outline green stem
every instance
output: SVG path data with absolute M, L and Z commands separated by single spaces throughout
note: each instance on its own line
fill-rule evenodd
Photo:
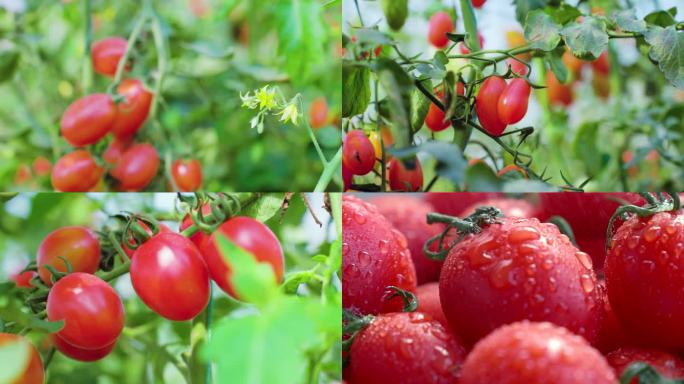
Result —
M 91 4 L 89 0 L 83 0 L 84 35 L 84 53 L 82 71 L 82 85 L 84 94 L 88 94 L 92 83 L 92 65 L 91 56 L 92 34 Z
M 339 170 L 341 166 L 342 154 L 342 147 L 340 147 L 334 157 L 326 164 L 324 169 L 314 189 L 314 192 L 324 192 L 332 179 L 332 178 Z
M 467 33 L 468 45 L 472 50 L 476 52 L 481 50 L 478 34 L 477 21 L 474 10 L 471 3 L 471 0 L 459 0 L 460 4 L 463 21 L 466 33 Z
M 127 63 L 131 55 L 134 46 L 139 37 L 143 27 L 146 21 L 148 16 L 146 12 L 143 12 L 139 18 L 132 31 L 127 42 L 126 50 L 123 55 L 118 64 L 114 79 L 108 90 L 110 94 L 114 93 L 116 88 L 121 81 Z

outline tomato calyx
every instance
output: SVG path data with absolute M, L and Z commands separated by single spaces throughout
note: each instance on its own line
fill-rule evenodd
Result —
M 417 310 L 418 306 L 418 301 L 415 294 L 407 290 L 402 289 L 396 286 L 387 286 L 383 300 L 388 301 L 396 297 L 400 297 L 403 302 L 403 312 L 413 312 Z
M 124 227 L 118 239 L 117 244 L 125 245 L 125 247 L 134 252 L 136 250 L 145 242 L 154 236 L 161 232 L 161 227 L 158 221 L 148 216 L 135 214 L 128 215 L 119 215 L 116 217 L 125 222 Z

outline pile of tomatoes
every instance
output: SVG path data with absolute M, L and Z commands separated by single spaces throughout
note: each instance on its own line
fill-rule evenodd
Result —
M 347 194 L 343 199 L 343 306 L 347 314 L 345 321 L 344 377 L 347 384 L 384 383 L 617 383 L 619 377 L 645 376 L 684 379 L 684 332 L 684 274 L 684 210 L 677 208 L 670 196 L 643 196 L 627 193 L 564 193 L 539 193 L 514 199 L 497 193 L 434 193 L 416 197 L 392 195 L 362 199 Z M 621 205 L 629 204 L 641 208 L 653 208 L 653 199 L 661 205 L 647 216 L 626 212 L 609 225 L 612 216 Z M 504 216 L 494 214 L 484 206 L 498 208 Z M 453 217 L 468 218 L 453 225 Z
M 23 271 L 12 277 L 21 293 L 29 295 L 46 294 L 46 301 L 31 306 L 32 310 L 52 322 L 63 321 L 63 328 L 49 336 L 49 343 L 64 355 L 76 360 L 88 362 L 104 358 L 113 350 L 125 324 L 124 306 L 120 297 L 108 282 L 122 273 L 112 275 L 111 266 L 105 268 L 104 255 L 114 254 L 123 261 L 116 268 L 128 268 L 134 292 L 149 308 L 160 316 L 173 321 L 187 321 L 193 319 L 205 309 L 210 299 L 211 279 L 227 294 L 237 300 L 244 300 L 233 285 L 231 265 L 218 251 L 218 236 L 223 236 L 255 258 L 271 267 L 278 282 L 283 279 L 284 257 L 280 242 L 268 226 L 250 217 L 234 216 L 215 224 L 213 232 L 201 232 L 189 213 L 183 218 L 178 233 L 165 225 L 133 215 L 120 233 L 121 244 L 112 245 L 106 234 L 81 226 L 68 226 L 55 229 L 41 241 L 35 260 Z M 29 344 L 32 355 L 23 376 L 15 382 L 28 383 L 42 383 L 44 374 L 40 357 L 36 349 Z M 29 342 L 21 336 L 0 332 L 0 345 L 10 342 Z M 201 208 L 203 220 L 213 215 L 211 207 L 208 203 Z

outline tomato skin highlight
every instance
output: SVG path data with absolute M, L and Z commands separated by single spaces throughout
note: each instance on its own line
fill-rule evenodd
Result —
M 343 162 L 348 169 L 354 174 L 359 175 L 364 175 L 370 172 L 373 168 L 376 160 L 373 145 L 367 136 L 360 130 L 354 130 L 347 133 L 343 145 Z
M 0 333 L 0 347 L 6 344 L 21 342 L 28 344 L 30 357 L 28 358 L 28 362 L 26 367 L 19 377 L 12 378 L 15 379 L 9 383 L 12 384 L 45 384 L 43 364 L 37 349 L 25 338 L 16 334 L 4 333 Z
M 58 336 L 53 335 L 52 340 L 55 347 L 62 354 L 72 359 L 84 362 L 92 362 L 100 360 L 109 355 L 116 345 L 116 341 L 102 348 L 90 350 L 79 348 L 68 343 Z
M 80 98 L 68 106 L 64 113 L 60 122 L 60 131 L 65 140 L 75 147 L 80 147 L 96 143 L 106 135 L 111 130 L 117 115 L 116 107 L 110 95 L 98 93 L 100 94 L 93 94 Z
M 201 186 L 203 180 L 201 163 L 196 159 L 190 159 L 186 160 L 178 159 L 172 163 L 171 172 L 172 176 L 176 185 L 181 192 L 190 192 L 198 190 Z
M 94 42 L 91 48 L 91 55 L 93 67 L 96 73 L 107 76 L 112 77 L 115 75 L 117 67 L 127 48 L 127 40 L 120 37 L 110 37 Z M 130 69 L 128 64 L 126 70 Z
M 133 238 L 130 234 L 126 242 L 121 243 L 121 247 L 129 258 L 130 259 L 135 255 L 135 250 L 129 247 L 134 245 L 135 240 Z M 160 223 L 159 226 L 159 233 L 174 233 L 169 227 L 165 225 Z M 151 229 L 142 221 L 138 219 L 138 224 L 144 228 L 146 233 L 152 237 L 153 233 Z
M 501 94 L 497 106 L 499 119 L 506 124 L 514 124 L 520 121 L 525 115 L 527 111 L 529 97 L 531 92 L 531 88 L 525 79 L 521 78 L 515 78 L 510 82 Z
M 204 244 L 202 251 L 206 261 L 211 277 L 224 292 L 237 299 L 241 299 L 240 295 L 234 289 L 231 279 L 232 274 L 231 267 L 219 252 L 217 240 L 217 236 L 223 235 L 236 245 L 251 254 L 260 263 L 268 263 L 273 269 L 275 277 L 277 283 L 282 282 L 284 267 L 284 257 L 280 242 L 268 226 L 250 217 L 238 216 L 230 219 L 220 225 L 216 232 L 214 232 Z
M 114 136 L 125 139 L 134 136 L 144 123 L 149 113 L 153 97 L 152 93 L 146 90 L 142 82 L 136 79 L 125 79 L 117 88 L 118 94 L 124 96 L 124 100 L 117 104 L 117 113 L 111 131 Z
M 56 229 L 47 235 L 42 241 L 38 249 L 36 258 L 40 277 L 47 286 L 52 286 L 51 278 L 51 274 L 45 265 L 49 265 L 58 271 L 63 272 L 67 271 L 66 263 L 61 258 L 68 260 L 74 272 L 82 272 L 92 274 L 96 272 L 99 266 L 100 260 L 100 246 L 97 237 L 89 228 L 76 226 L 70 226 Z
M 425 118 L 425 124 L 430 130 L 434 132 L 438 132 L 446 129 L 451 126 L 451 121 L 447 120 L 445 122 L 445 112 L 438 107 L 435 103 L 430 103 L 428 111 Z M 444 106 L 443 92 L 439 92 L 437 96 L 442 102 Z
M 130 265 L 130 274 L 133 288 L 144 303 L 155 312 L 164 318 L 176 321 L 186 321 L 195 317 L 205 308 L 209 301 L 210 291 L 209 273 L 201 255 L 196 246 L 188 239 L 178 233 L 159 233 L 141 245 L 135 252 Z
M 429 19 L 429 24 L 428 41 L 434 46 L 439 49 L 445 48 L 448 44 L 449 40 L 446 34 L 454 31 L 454 24 L 453 20 L 449 14 L 445 12 L 437 12 Z
M 83 349 L 98 349 L 106 347 L 116 341 L 124 326 L 124 309 L 121 301 L 114 289 L 101 279 L 94 275 L 80 272 L 76 272 L 67 275 L 55 283 L 48 295 L 47 304 L 47 316 L 49 321 L 64 320 L 64 328 L 55 334 L 73 346 Z
M 482 384 L 487 383 L 510 384 L 539 383 L 570 384 L 586 383 L 603 384 L 613 384 L 618 381 L 612 370 L 603 357 L 582 338 L 562 328 L 549 323 L 536 323 L 524 321 L 500 327 L 477 343 L 466 359 L 461 369 L 460 384 Z
M 644 362 L 652 366 L 659 374 L 668 379 L 684 379 L 684 361 L 675 355 L 662 351 L 650 349 L 630 347 L 626 347 L 613 351 L 606 355 L 606 359 L 615 371 L 616 376 L 620 376 L 632 363 L 639 362 Z M 630 382 L 630 384 L 639 384 L 639 378 L 635 377 Z
M 500 118 L 498 114 L 498 101 L 501 94 L 506 88 L 506 81 L 502 78 L 495 75 L 484 80 L 476 97 L 475 106 L 478 119 L 484 130 L 494 136 L 499 136 L 504 132 L 506 125 Z
M 327 103 L 325 98 L 319 97 L 312 101 L 309 112 L 309 121 L 312 128 L 315 129 L 321 128 L 326 126 L 328 121 L 328 114 L 329 112 Z
M 141 190 L 149 184 L 155 176 L 159 167 L 160 161 L 158 154 L 155 148 L 149 144 L 144 143 L 134 145 L 125 152 L 118 163 L 111 171 L 111 175 L 120 182 L 120 188 L 129 191 Z

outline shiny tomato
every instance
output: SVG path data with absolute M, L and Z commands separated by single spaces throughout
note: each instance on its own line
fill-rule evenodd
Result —
M 32 168 L 35 175 L 40 176 L 45 176 L 50 174 L 52 167 L 51 163 L 46 157 L 42 156 L 37 156 L 34 160 L 32 164 Z
M 116 106 L 110 95 L 106 94 L 91 94 L 77 100 L 68 106 L 63 115 L 60 124 L 60 129 L 61 133 L 68 143 L 76 147 L 89 145 L 96 143 L 112 130 L 117 114 Z
M 235 298 L 240 299 L 240 295 L 235 291 L 231 279 L 232 272 L 230 264 L 219 252 L 217 241 L 217 236 L 224 236 L 236 245 L 249 253 L 260 263 L 268 263 L 273 270 L 277 283 L 282 280 L 284 268 L 284 258 L 282 249 L 279 241 L 269 227 L 253 218 L 240 216 L 232 218 L 220 225 L 205 243 L 202 249 L 211 277 L 223 291 Z
M 132 137 L 138 131 L 145 121 L 149 113 L 153 97 L 153 94 L 146 89 L 141 81 L 136 79 L 128 79 L 121 82 L 117 89 L 118 94 L 124 96 L 124 100 L 116 105 L 117 113 L 111 131 L 114 136 L 121 138 L 125 138 Z
M 625 370 L 632 364 L 638 362 L 643 362 L 650 365 L 663 377 L 669 379 L 684 379 L 684 360 L 672 354 L 663 351 L 651 349 L 630 347 L 625 347 L 614 351 L 606 355 L 606 359 L 613 368 L 617 377 L 620 377 Z M 639 384 L 639 378 L 634 378 L 628 383 L 633 384 Z
M 149 184 L 155 176 L 158 170 L 160 162 L 158 154 L 155 148 L 149 144 L 144 143 L 134 145 L 125 152 L 118 163 L 111 171 L 111 175 L 119 181 L 121 190 L 131 191 L 140 190 Z
M 97 236 L 89 229 L 85 227 L 75 226 L 70 226 L 57 229 L 48 234 L 43 240 L 39 246 L 36 258 L 40 277 L 47 285 L 52 285 L 51 274 L 45 266 L 49 265 L 58 271 L 63 272 L 67 272 L 67 266 L 63 259 L 67 260 L 71 266 L 73 272 L 95 273 L 99 267 L 100 259 L 100 246 Z
M 64 320 L 64 327 L 56 334 L 71 345 L 83 349 L 98 349 L 103 348 L 115 342 L 124 327 L 124 309 L 120 298 L 112 287 L 95 275 L 75 271 L 56 282 L 48 294 L 47 305 L 47 317 L 49 321 L 55 321 Z
M 133 137 L 125 138 L 119 138 L 114 136 L 102 155 L 104 161 L 111 165 L 116 165 L 126 151 L 131 145 L 133 141 Z
M 201 231 L 202 230 L 198 230 L 188 238 L 196 245 L 199 250 L 202 250 L 205 242 L 207 241 L 210 235 Z M 183 219 L 180 225 L 179 230 L 181 232 L 188 228 L 194 223 L 191 216 L 188 213 Z M 211 207 L 209 203 L 202 205 L 201 212 L 204 217 L 205 216 L 211 213 Z
M 362 130 L 354 130 L 347 133 L 343 145 L 343 162 L 348 169 L 354 174 L 359 175 L 364 175 L 370 172 L 373 168 L 376 160 L 375 155 L 375 151 L 372 143 Z
M 472 5 L 476 8 L 480 8 L 481 7 L 485 4 L 486 0 L 471 0 Z
M 51 338 L 56 349 L 64 355 L 72 359 L 85 362 L 91 362 L 100 360 L 110 354 L 116 344 L 116 341 L 102 348 L 89 350 L 76 347 L 68 343 L 58 336 L 54 335 Z
M 180 192 L 190 192 L 198 190 L 201 186 L 203 177 L 201 163 L 196 159 L 183 160 L 179 159 L 172 162 L 171 172 L 173 179 Z
M 464 209 L 458 217 L 466 217 L 474 213 L 478 207 L 491 206 L 500 209 L 504 215 L 509 217 L 532 218 L 538 216 L 538 211 L 536 207 L 527 200 L 501 197 L 499 198 L 488 199 L 474 204 Z
M 309 114 L 309 119 L 311 127 L 315 129 L 325 127 L 328 122 L 328 114 L 329 112 L 327 103 L 325 98 L 320 97 L 313 100 L 310 107 Z
M 520 121 L 525 115 L 527 111 L 529 97 L 531 92 L 531 88 L 527 81 L 523 78 L 515 78 L 510 81 L 499 97 L 497 108 L 499 119 L 505 124 L 514 124 Z
M 135 253 L 135 250 L 131 248 L 134 245 L 135 241 L 132 235 L 129 235 L 126 242 L 121 244 L 122 248 L 128 257 L 132 258 Z M 165 225 L 160 223 L 159 226 L 159 233 L 172 233 L 173 231 L 169 227 Z M 153 236 L 152 230 L 142 221 L 138 219 L 138 224 L 142 226 L 148 235 Z
M 552 105 L 558 105 L 569 106 L 573 101 L 574 96 L 573 91 L 571 85 L 566 85 L 559 82 L 552 71 L 549 70 L 547 73 L 546 82 L 549 101 Z
M 31 279 L 37 275 L 37 272 L 33 271 L 25 271 L 19 273 L 13 274 L 10 279 L 15 282 L 16 286 L 22 288 L 32 288 Z
M 418 304 L 417 311 L 428 314 L 443 325 L 446 329 L 450 329 L 449 324 L 443 312 L 439 295 L 439 282 L 430 282 L 418 286 L 415 293 Z
M 423 185 L 423 174 L 421 164 L 417 157 L 411 160 L 407 160 L 406 164 L 399 159 L 395 158 L 390 161 L 388 166 L 389 170 L 389 180 L 390 188 L 394 191 L 416 192 L 421 190 Z M 413 169 L 409 168 L 413 165 Z
M 132 259 L 130 267 L 131 281 L 134 289 L 143 302 L 162 317 L 176 321 L 184 321 L 192 319 L 198 315 L 208 304 L 210 293 L 210 282 L 207 268 L 197 247 L 188 238 L 176 233 L 159 233 L 147 241 L 136 250 Z
M 97 41 L 92 45 L 91 50 L 92 62 L 95 72 L 107 76 L 114 76 L 116 72 L 117 67 L 127 48 L 127 40 L 119 37 L 110 37 Z M 126 70 L 130 69 L 130 65 L 127 65 Z
M 499 136 L 504 132 L 506 125 L 498 115 L 498 105 L 499 97 L 506 87 L 506 83 L 503 78 L 496 76 L 492 76 L 484 80 L 477 95 L 475 104 L 477 117 L 484 130 L 494 136 Z
M 432 45 L 440 49 L 444 48 L 448 45 L 449 41 L 447 34 L 454 31 L 454 23 L 450 15 L 445 12 L 437 12 L 429 19 L 429 26 L 428 39 Z
M 516 74 L 521 76 L 525 76 L 528 72 L 528 67 L 524 64 L 519 61 L 512 58 L 510 58 L 506 61 L 511 68 L 512 72 Z
M 451 126 L 451 120 L 445 120 L 445 112 L 441 109 L 434 103 L 430 103 L 428 111 L 425 118 L 425 123 L 428 128 L 432 131 L 437 132 L 446 129 Z M 437 96 L 441 101 L 444 106 L 443 92 L 439 91 Z
M 52 169 L 51 178 L 52 184 L 56 191 L 67 192 L 85 192 L 91 189 L 97 184 L 101 177 L 103 170 L 96 162 L 89 152 L 82 150 L 77 150 L 61 157 Z
M 44 384 L 44 375 L 43 364 L 39 354 L 35 347 L 25 338 L 18 335 L 6 333 L 0 333 L 0 347 L 12 343 L 26 343 L 28 356 L 25 356 L 26 362 L 26 366 L 19 376 L 10 378 L 9 384 Z

